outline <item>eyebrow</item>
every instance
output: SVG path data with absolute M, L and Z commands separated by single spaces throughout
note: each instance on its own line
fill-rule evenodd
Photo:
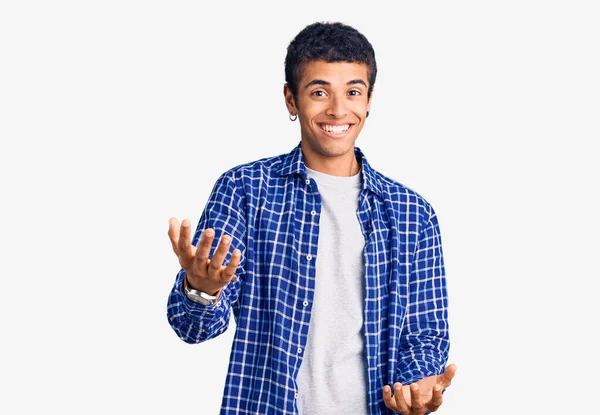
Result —
M 313 85 L 331 85 L 331 83 L 320 79 L 314 79 L 304 86 L 305 89 Z M 346 85 L 351 85 L 360 84 L 366 87 L 367 87 L 366 83 L 361 79 L 355 79 L 347 82 Z

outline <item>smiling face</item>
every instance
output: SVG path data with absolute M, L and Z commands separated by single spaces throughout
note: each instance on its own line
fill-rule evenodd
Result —
M 359 167 L 354 154 L 355 142 L 364 125 L 367 112 L 370 108 L 370 100 L 368 96 L 368 65 L 359 63 L 341 62 L 329 62 L 318 60 L 304 64 L 302 76 L 297 87 L 298 91 L 296 101 L 287 85 L 283 87 L 289 114 L 297 114 L 301 129 L 301 147 L 305 157 L 306 164 L 309 168 L 333 175 L 344 176 L 356 174 Z

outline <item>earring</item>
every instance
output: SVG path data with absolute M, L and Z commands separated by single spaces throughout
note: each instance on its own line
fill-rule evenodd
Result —
M 295 120 L 299 117 L 298 116 L 297 114 L 291 114 L 290 112 L 289 117 L 290 121 L 297 121 Z
M 368 118 L 370 113 L 368 110 L 366 113 L 366 117 L 364 118 Z

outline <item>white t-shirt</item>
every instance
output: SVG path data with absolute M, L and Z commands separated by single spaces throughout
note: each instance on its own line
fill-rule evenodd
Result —
M 368 414 L 368 399 L 365 339 L 363 330 L 365 289 L 363 252 L 365 241 L 357 214 L 359 194 L 362 187 L 362 169 L 357 175 L 346 177 L 329 175 L 307 168 L 307 174 L 316 181 L 322 201 L 319 223 L 318 254 L 316 258 L 316 281 L 307 342 L 297 378 L 298 394 L 297 404 L 300 415 Z

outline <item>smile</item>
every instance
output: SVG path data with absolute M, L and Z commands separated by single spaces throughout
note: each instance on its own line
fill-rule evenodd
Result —
M 339 135 L 344 134 L 347 130 L 351 128 L 352 124 L 343 124 L 339 125 L 323 124 L 322 123 L 317 125 L 324 131 L 330 134 L 335 135 Z

